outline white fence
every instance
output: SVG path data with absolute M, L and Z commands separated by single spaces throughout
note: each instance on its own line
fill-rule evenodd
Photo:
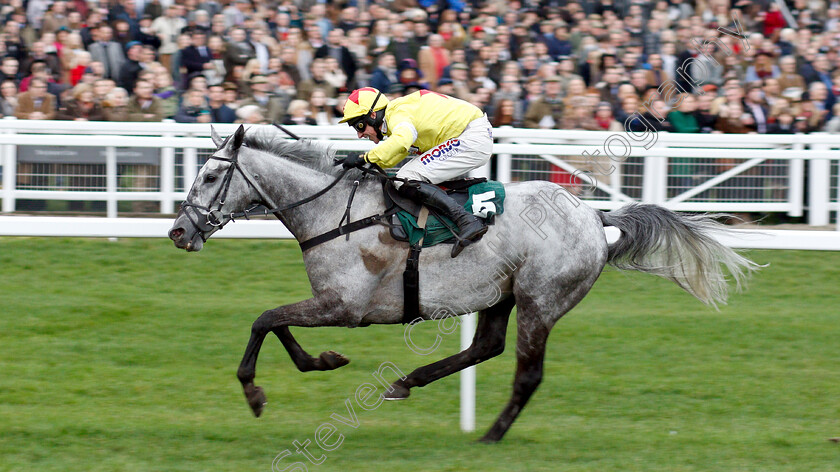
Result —
M 808 212 L 808 223 L 819 227 L 829 224 L 832 211 L 838 211 L 840 144 L 832 134 L 786 135 L 655 134 L 638 138 L 622 133 L 495 128 L 495 175 L 503 182 L 542 179 L 568 185 L 584 202 L 601 209 L 613 209 L 632 201 L 655 203 L 679 211 L 781 212 L 798 218 Z M 172 214 L 212 148 L 209 126 L 204 124 L 35 121 L 0 120 L 0 163 L 2 167 L 2 212 L 7 213 L 103 212 L 109 219 L 125 214 Z M 358 140 L 347 126 L 327 127 L 289 127 L 296 135 L 330 142 L 338 151 L 365 150 L 372 144 Z M 232 133 L 237 125 L 217 125 L 221 135 Z M 14 225 L 14 220 L 4 219 L 4 225 Z

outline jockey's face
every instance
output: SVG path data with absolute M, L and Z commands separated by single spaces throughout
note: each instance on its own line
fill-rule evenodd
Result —
M 378 144 L 380 140 L 379 139 L 376 131 L 374 127 L 369 124 L 368 123 L 363 132 L 357 131 L 357 135 L 359 139 L 367 138 L 372 141 L 376 144 Z

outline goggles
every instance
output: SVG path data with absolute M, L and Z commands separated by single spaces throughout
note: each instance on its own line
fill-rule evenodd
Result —
M 364 132 L 367 125 L 365 119 L 367 117 L 363 115 L 352 119 L 347 122 L 349 126 L 353 128 L 359 132 Z

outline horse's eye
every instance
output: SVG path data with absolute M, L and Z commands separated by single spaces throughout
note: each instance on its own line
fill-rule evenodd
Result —
M 217 179 L 218 178 L 214 175 L 207 175 L 205 178 L 205 182 L 208 183 L 212 183 L 216 181 Z

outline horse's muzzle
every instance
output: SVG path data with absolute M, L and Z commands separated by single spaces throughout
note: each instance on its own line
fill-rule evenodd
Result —
M 175 226 L 171 229 L 168 234 L 169 238 L 175 243 L 176 248 L 188 250 L 188 252 L 191 248 L 191 241 L 187 238 L 185 238 L 186 231 L 184 228 Z
M 170 239 L 177 243 L 183 236 L 185 232 L 186 231 L 182 228 L 173 228 L 169 231 L 168 235 Z
M 203 241 L 202 241 L 199 233 L 195 233 L 189 236 L 183 227 L 177 226 L 171 229 L 168 234 L 169 238 L 173 241 L 176 247 L 180 249 L 184 249 L 189 252 L 196 252 L 201 250 L 203 246 Z

